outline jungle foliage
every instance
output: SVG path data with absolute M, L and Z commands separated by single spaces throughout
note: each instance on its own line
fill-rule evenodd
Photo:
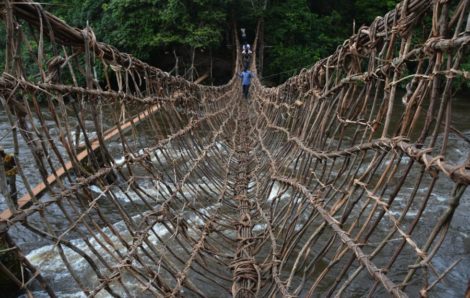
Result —
M 63 19 L 69 24 L 79 27 L 91 26 L 99 39 L 167 71 L 180 69 L 179 75 L 184 75 L 191 65 L 199 69 L 200 74 L 213 64 L 215 74 L 220 67 L 219 73 L 229 77 L 233 55 L 232 23 L 237 23 L 239 27 L 246 27 L 251 41 L 254 37 L 257 21 L 264 19 L 264 68 L 263 75 L 268 82 L 275 84 L 281 82 L 302 68 L 311 65 L 320 58 L 328 55 L 346 38 L 353 33 L 353 22 L 358 29 L 360 25 L 369 23 L 378 15 L 382 15 L 396 5 L 397 0 L 377 1 L 373 0 L 206 0 L 47 0 L 41 2 L 45 8 Z

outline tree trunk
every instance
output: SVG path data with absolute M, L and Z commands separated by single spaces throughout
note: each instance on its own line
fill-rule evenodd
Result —
M 194 72 L 195 68 L 194 64 L 195 60 L 195 52 L 196 48 L 194 47 L 192 47 L 192 51 L 191 64 L 189 74 L 189 80 L 192 82 L 194 82 Z
M 259 78 L 262 78 L 263 71 L 264 57 L 264 45 L 265 47 L 264 38 L 264 18 L 261 18 L 260 21 L 260 30 L 258 38 L 259 38 L 258 45 L 259 45 L 258 56 L 258 74 Z
M 179 74 L 179 58 L 176 53 L 176 51 L 177 50 L 173 49 L 173 54 L 175 58 L 175 67 L 174 65 L 175 76 L 178 76 Z
M 212 48 L 210 48 L 210 65 L 209 76 L 211 84 L 212 86 L 213 84 L 213 57 Z

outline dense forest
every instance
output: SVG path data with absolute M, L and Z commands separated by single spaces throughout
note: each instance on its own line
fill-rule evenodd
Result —
M 47 0 L 41 2 L 44 7 L 71 25 L 82 28 L 88 25 L 93 29 L 98 39 L 114 46 L 166 71 L 192 79 L 199 77 L 205 74 L 210 74 L 204 83 L 222 84 L 231 76 L 233 53 L 233 24 L 247 29 L 248 39 L 252 41 L 255 34 L 257 22 L 261 19 L 263 31 L 262 74 L 266 84 L 278 84 L 304 67 L 311 65 L 320 58 L 326 56 L 363 24 L 368 24 L 378 15 L 382 15 L 396 5 L 396 0 L 291 0 L 285 1 L 273 0 L 83 0 Z M 0 34 L 3 39 L 5 34 Z

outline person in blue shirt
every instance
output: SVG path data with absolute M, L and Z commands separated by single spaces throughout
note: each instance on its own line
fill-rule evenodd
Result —
M 243 93 L 245 99 L 248 99 L 249 89 L 251 82 L 251 80 L 254 76 L 254 74 L 246 68 L 244 68 L 243 72 L 239 74 L 240 78 L 242 79 L 242 83 Z

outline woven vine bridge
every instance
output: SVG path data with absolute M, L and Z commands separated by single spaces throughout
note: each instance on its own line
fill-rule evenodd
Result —
M 2 192 L 9 206 L 1 215 L 0 228 L 9 252 L 14 252 L 18 263 L 11 267 L 2 260 L 0 270 L 29 296 L 60 296 L 72 293 L 102 297 L 207 296 L 263 297 L 352 296 L 440 296 L 450 289 L 462 297 L 468 284 L 458 284 L 449 277 L 469 259 L 458 242 L 448 241 L 454 219 L 468 195 L 465 191 L 470 181 L 470 135 L 456 123 L 453 96 L 458 84 L 469 82 L 470 74 L 461 67 L 470 41 L 469 1 L 406 0 L 367 27 L 362 27 L 330 56 L 277 87 L 267 88 L 255 77 L 249 102 L 243 99 L 238 75 L 242 56 L 238 53 L 233 79 L 223 86 L 202 86 L 168 74 L 97 40 L 91 29 L 72 28 L 31 1 L 4 1 L 0 5 L 7 35 L 5 70 L 0 78 L 0 99 L 9 129 L 0 133 L 1 139 L 7 133 L 15 159 L 20 198 L 16 207 L 5 187 Z M 252 70 L 256 73 L 256 57 L 252 58 Z

